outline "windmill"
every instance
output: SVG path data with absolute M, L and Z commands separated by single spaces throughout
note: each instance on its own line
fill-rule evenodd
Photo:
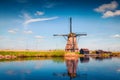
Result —
M 67 43 L 65 49 L 65 51 L 76 52 L 78 52 L 79 51 L 77 41 L 77 37 L 84 36 L 88 35 L 84 33 L 82 34 L 73 33 L 72 30 L 72 18 L 70 16 L 70 30 L 69 34 L 55 34 L 52 36 L 64 36 L 62 37 L 67 38 Z

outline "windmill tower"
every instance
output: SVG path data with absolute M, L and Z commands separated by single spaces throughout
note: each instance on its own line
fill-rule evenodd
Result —
M 86 36 L 88 34 L 77 34 L 72 32 L 72 18 L 70 16 L 70 33 L 68 34 L 59 34 L 61 35 L 57 34 L 54 34 L 54 36 L 63 36 L 65 39 L 67 36 L 67 43 L 65 49 L 65 51 L 74 52 L 78 52 L 79 50 L 77 42 L 77 37 L 80 36 Z

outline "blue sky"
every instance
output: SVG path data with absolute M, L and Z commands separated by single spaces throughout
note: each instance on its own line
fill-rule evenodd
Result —
M 53 34 L 68 34 L 69 32 L 69 17 L 72 17 L 73 21 L 73 32 L 78 33 L 83 33 L 83 32 L 87 33 L 87 37 L 80 37 L 78 44 L 79 48 L 88 48 L 91 50 L 99 49 L 116 51 L 120 51 L 120 1 L 118 0 L 0 0 L 0 49 L 15 49 L 19 50 L 20 49 L 33 49 L 40 50 L 59 49 L 63 49 L 65 48 L 66 40 L 62 37 L 54 37 Z

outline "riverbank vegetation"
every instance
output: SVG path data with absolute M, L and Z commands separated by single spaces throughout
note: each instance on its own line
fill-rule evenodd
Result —
M 52 51 L 0 51 L 0 55 L 6 56 L 7 55 L 13 55 L 19 57 L 60 57 L 64 56 L 65 52 L 66 51 L 60 50 L 56 50 Z
M 97 56 L 106 57 L 112 56 L 114 57 L 118 56 L 116 57 L 120 57 L 120 52 L 114 52 L 104 53 L 96 54 L 96 53 L 96 51 L 91 51 L 90 55 L 91 54 L 94 55 L 95 53 Z
M 76 55 L 75 56 L 81 57 L 84 57 L 86 55 L 80 54 L 78 51 L 77 53 L 71 54 L 69 55 L 70 52 L 66 52 L 63 50 L 57 50 L 43 51 L 30 51 L 26 50 L 22 51 L 13 51 L 1 50 L 0 52 L 0 56 L 1 60 L 3 58 L 8 58 L 9 59 L 10 58 L 23 57 L 21 58 L 26 57 L 61 57 L 68 56 L 68 57 L 73 55 L 73 56 L 75 55 L 74 54 L 78 54 Z M 102 54 L 96 54 L 95 51 L 93 51 L 89 54 L 95 56 L 107 57 L 112 56 L 116 56 L 120 57 L 120 52 L 111 52 L 111 54 L 104 53 Z

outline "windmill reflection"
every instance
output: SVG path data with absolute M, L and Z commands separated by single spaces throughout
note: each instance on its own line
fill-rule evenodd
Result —
M 78 58 L 74 57 L 66 57 L 65 60 L 68 73 L 68 77 L 69 75 L 70 79 L 75 78 L 77 74 L 76 75 L 76 71 L 78 63 Z
M 74 56 L 75 57 L 65 57 L 65 61 L 67 70 L 67 74 L 66 72 L 60 73 L 53 73 L 54 76 L 61 77 L 67 77 L 67 75 L 70 79 L 71 80 L 76 77 L 77 77 L 77 72 L 76 74 L 77 70 L 76 72 L 78 64 L 78 57 Z
M 59 73 L 53 73 L 54 76 L 61 77 L 61 78 L 65 77 L 69 77 L 70 80 L 76 79 L 80 78 L 78 79 L 84 79 L 85 80 L 87 78 L 87 74 L 85 73 L 83 74 L 82 72 L 82 74 L 79 72 L 78 61 L 79 63 L 78 58 L 79 57 L 73 56 L 74 57 L 70 56 L 69 57 L 65 57 L 65 62 L 67 70 L 67 72 Z M 84 58 L 80 58 L 80 63 L 82 61 L 83 62 L 87 62 L 84 60 L 88 59 L 86 60 L 89 61 L 89 57 L 87 58 L 88 57 Z M 77 72 L 78 72 L 78 73 L 77 74 Z

